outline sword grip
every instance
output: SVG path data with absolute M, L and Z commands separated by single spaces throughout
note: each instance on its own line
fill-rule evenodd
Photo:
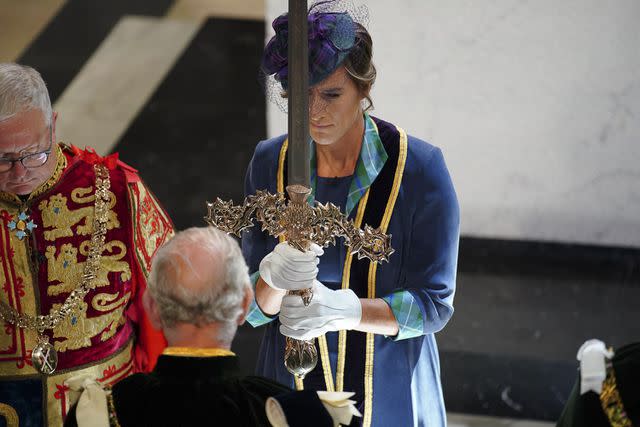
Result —
M 297 377 L 303 379 L 308 373 L 314 369 L 317 364 L 318 358 L 317 350 L 315 344 L 315 339 L 311 340 L 297 340 L 287 336 L 286 341 L 284 363 L 287 370 Z M 308 187 L 298 184 L 288 185 L 286 189 L 291 201 L 291 205 L 304 206 L 311 191 Z M 301 234 L 297 232 L 296 224 L 290 224 L 290 228 L 286 234 L 287 240 L 293 247 L 302 251 L 308 250 L 310 246 L 311 242 L 305 239 L 301 238 Z M 298 291 L 289 291 L 288 295 L 300 295 L 304 302 L 305 306 L 309 305 L 314 294 L 310 288 Z

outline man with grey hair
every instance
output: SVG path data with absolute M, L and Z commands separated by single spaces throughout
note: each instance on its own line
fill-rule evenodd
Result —
M 193 228 L 178 233 L 170 242 L 159 249 L 154 259 L 147 290 L 143 298 L 145 308 L 154 327 L 163 330 L 169 346 L 162 354 L 170 353 L 173 347 L 189 347 L 200 348 L 229 350 L 239 324 L 244 323 L 244 316 L 253 294 L 248 274 L 248 270 L 237 243 L 230 237 L 213 227 Z
M 87 406 L 110 408 L 109 418 L 112 425 L 131 426 L 149 425 L 158 426 L 226 425 L 249 426 L 269 425 L 265 410 L 266 399 L 290 390 L 286 387 L 266 378 L 242 375 L 239 370 L 238 358 L 230 349 L 238 325 L 243 324 L 253 293 L 246 264 L 236 241 L 214 227 L 193 228 L 180 232 L 158 251 L 154 259 L 148 286 L 143 298 L 145 308 L 153 325 L 163 331 L 169 345 L 160 357 L 154 371 L 149 374 L 135 374 L 117 383 L 107 398 L 109 404 Z M 95 411 L 80 415 L 80 409 L 73 408 L 65 424 L 71 426 L 85 418 L 98 419 Z
M 79 396 L 65 381 L 74 376 L 91 374 L 100 384 L 109 385 L 134 372 L 150 372 L 166 343 L 161 333 L 154 330 L 144 311 L 142 299 L 150 269 L 151 259 L 157 249 L 173 235 L 173 227 L 167 215 L 133 168 L 119 161 L 116 153 L 102 158 L 92 149 L 81 149 L 56 142 L 56 114 L 52 109 L 46 85 L 39 73 L 32 68 L 14 63 L 0 63 L 0 285 L 0 318 L 5 325 L 0 331 L 0 413 L 15 417 L 24 425 L 61 425 L 68 409 Z

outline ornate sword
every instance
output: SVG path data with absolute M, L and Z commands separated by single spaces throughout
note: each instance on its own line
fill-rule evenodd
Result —
M 261 225 L 262 230 L 277 238 L 283 236 L 290 245 L 301 251 L 307 250 L 312 242 L 324 247 L 336 243 L 336 237 L 343 237 L 345 246 L 350 247 L 351 254 L 357 254 L 359 259 L 367 258 L 374 262 L 387 261 L 393 250 L 390 245 L 391 236 L 367 225 L 362 229 L 356 228 L 352 220 L 348 220 L 335 205 L 315 203 L 313 207 L 308 204 L 310 192 L 310 170 L 308 96 L 308 57 L 307 0 L 289 0 L 288 65 L 288 133 L 289 145 L 287 154 L 288 160 L 288 184 L 286 188 L 290 201 L 286 202 L 284 194 L 272 194 L 262 191 L 247 197 L 241 207 L 218 199 L 214 203 L 207 202 L 208 214 L 205 218 L 206 222 L 228 233 L 241 237 L 242 231 L 253 226 L 254 216 Z M 297 340 L 287 337 L 284 363 L 288 370 L 301 379 L 316 366 L 318 358 L 315 340 Z M 300 291 L 290 292 L 301 296 L 306 306 L 310 303 L 313 296 L 311 288 Z

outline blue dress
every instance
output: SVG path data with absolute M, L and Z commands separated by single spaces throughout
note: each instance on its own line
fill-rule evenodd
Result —
M 416 426 L 441 427 L 447 424 L 440 380 L 440 366 L 435 333 L 444 328 L 453 313 L 459 233 L 459 209 L 453 185 L 440 150 L 423 141 L 408 135 L 406 162 L 395 205 L 390 218 L 388 233 L 392 234 L 392 245 L 395 250 L 389 261 L 378 268 L 376 279 L 376 297 L 382 297 L 389 303 L 399 321 L 401 333 L 398 337 L 374 336 L 373 382 L 371 426 Z M 279 333 L 277 315 L 271 318 L 260 312 L 264 320 L 258 322 L 255 313 L 247 318 L 254 325 L 267 324 L 258 360 L 257 373 L 293 387 L 293 377 L 283 365 L 285 338 Z M 262 189 L 275 193 L 279 157 L 286 135 L 259 142 L 247 171 L 245 190 L 247 195 Z M 261 259 L 272 250 L 278 242 L 255 227 L 243 235 L 242 248 L 251 273 L 257 272 Z M 327 250 L 321 259 L 319 280 L 331 288 L 337 288 L 342 274 L 341 266 L 345 248 L 341 245 Z M 402 295 L 402 301 L 409 301 L 413 309 L 418 308 L 420 323 L 417 333 L 405 333 L 398 309 L 392 299 L 385 298 L 392 295 Z M 327 198 L 337 204 L 344 198 L 345 181 L 328 184 L 319 178 L 316 185 L 316 199 Z M 335 335 L 327 334 L 333 372 L 335 372 Z M 324 390 L 322 380 L 310 374 L 304 382 Z M 348 215 L 353 218 L 357 209 L 353 209 Z M 380 127 L 387 123 L 376 121 Z M 260 311 L 255 302 L 253 310 Z M 369 148 L 363 142 L 363 151 Z

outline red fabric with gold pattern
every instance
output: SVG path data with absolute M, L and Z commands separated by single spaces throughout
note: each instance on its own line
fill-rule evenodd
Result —
M 133 332 L 131 322 L 125 317 L 125 311 L 135 292 L 132 267 L 135 261 L 131 248 L 132 225 L 129 220 L 127 197 L 127 184 L 124 173 L 116 167 L 115 162 L 104 162 L 109 168 L 112 194 L 104 251 L 100 261 L 101 267 L 96 287 L 85 297 L 81 311 L 53 331 L 52 342 L 59 355 L 59 370 L 102 359 L 110 355 L 125 344 Z M 48 192 L 33 201 L 31 217 L 36 224 L 41 224 L 33 232 L 36 254 L 40 260 L 38 274 L 40 309 L 42 313 L 47 313 L 62 304 L 69 294 L 80 283 L 91 237 L 94 206 L 95 178 L 93 163 L 100 159 L 97 155 L 87 161 L 80 154 L 69 158 L 69 165 L 58 184 Z
M 0 330 L 0 397 L 14 389 L 14 398 L 31 400 L 36 405 L 25 412 L 35 415 L 45 406 L 44 418 L 48 424 L 60 425 L 69 405 L 77 398 L 64 384 L 65 379 L 74 375 L 89 374 L 106 383 L 110 383 L 133 372 L 151 371 L 166 342 L 160 331 L 153 330 L 143 309 L 141 297 L 145 289 L 152 258 L 158 248 L 173 235 L 173 226 L 167 215 L 134 169 L 118 160 L 117 154 L 101 157 L 91 149 L 83 150 L 73 147 L 57 146 L 57 166 L 52 178 L 33 192 L 26 200 L 9 193 L 0 192 L 0 301 L 27 315 L 47 314 L 64 302 L 70 292 L 79 285 L 83 272 L 93 228 L 95 180 L 94 163 L 101 163 L 109 169 L 112 196 L 109 208 L 106 238 L 96 287 L 87 294 L 75 316 L 64 321 L 52 331 L 45 331 L 57 351 L 59 360 L 57 370 L 52 376 L 42 378 L 31 364 L 31 352 L 37 341 L 35 331 L 25 330 L 6 324 Z M 42 390 L 42 396 L 24 396 L 23 390 Z M 42 387 L 32 388 L 33 381 L 42 381 Z
M 0 203 L 0 217 L 3 227 L 0 237 L 0 254 L 3 258 L 0 273 L 4 295 L 3 300 L 21 312 L 31 315 L 48 314 L 63 303 L 71 291 L 80 283 L 91 237 L 95 186 L 94 163 L 100 162 L 109 168 L 112 198 L 109 208 L 106 239 L 96 286 L 85 298 L 78 313 L 61 324 L 53 331 L 46 331 L 59 356 L 58 371 L 102 360 L 122 348 L 135 333 L 134 356 L 136 371 L 150 371 L 166 343 L 161 333 L 152 329 L 142 307 L 141 296 L 145 289 L 151 258 L 162 243 L 174 234 L 171 221 L 133 169 L 119 161 L 116 155 L 100 157 L 92 149 L 82 150 L 72 147 L 64 152 L 67 165 L 62 174 L 44 193 L 25 202 L 5 200 Z M 30 365 L 30 351 L 33 347 L 35 333 L 7 325 L 0 343 L 0 375 L 23 375 L 35 372 Z M 23 210 L 36 226 L 25 239 L 18 239 L 8 225 Z M 13 368 L 3 363 L 13 361 Z
M 142 303 L 142 296 L 146 287 L 146 283 L 151 267 L 151 261 L 156 252 L 174 233 L 172 222 L 155 197 L 135 173 L 131 167 L 125 173 L 129 180 L 129 201 L 133 227 L 133 237 L 138 269 L 134 298 L 127 314 L 138 324 L 137 345 L 138 350 L 135 354 L 136 366 L 145 371 L 151 370 L 154 366 L 158 357 L 166 346 L 166 342 L 160 333 L 152 327 L 144 311 Z

